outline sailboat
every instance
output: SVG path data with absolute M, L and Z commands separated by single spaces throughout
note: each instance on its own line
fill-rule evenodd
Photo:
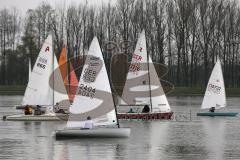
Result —
M 53 52 L 52 41 L 52 37 L 50 34 L 45 41 L 38 56 L 32 71 L 29 77 L 29 81 L 22 101 L 22 105 L 23 109 L 26 105 L 31 105 L 33 109 L 36 109 L 36 106 L 39 105 L 45 110 L 45 114 L 39 115 L 22 115 L 24 114 L 8 116 L 7 115 L 6 120 L 27 121 L 58 120 L 61 120 L 60 115 L 53 112 L 53 106 L 58 103 L 68 109 L 70 105 L 66 91 L 63 82 L 56 57 Z
M 214 112 L 215 109 L 218 109 L 226 107 L 226 98 L 224 82 L 221 65 L 219 58 L 217 58 L 217 61 L 213 69 L 207 86 L 203 100 L 201 107 L 201 109 L 210 109 L 213 107 L 214 107 L 212 111 L 207 112 L 197 113 L 197 116 L 235 116 L 239 113 L 235 112 Z
M 56 138 L 62 138 L 60 137 L 68 138 L 103 137 L 107 138 L 120 137 L 126 137 L 130 136 L 130 128 L 120 128 L 116 114 L 116 108 L 113 100 L 112 93 L 105 65 L 99 43 L 96 37 L 94 37 L 93 41 L 92 41 L 85 61 L 78 85 L 77 92 L 72 105 L 70 108 L 70 113 L 68 121 L 65 129 L 55 131 Z M 94 127 L 91 129 L 83 129 L 89 117 L 92 119 Z
M 151 58 L 147 53 L 146 42 L 145 31 L 142 31 L 139 38 L 134 52 L 132 56 L 131 64 L 130 65 L 122 95 L 120 102 L 119 107 L 124 106 L 128 106 L 132 110 L 135 106 L 135 110 L 137 110 L 141 107 L 146 106 L 150 106 L 150 113 L 144 113 L 137 111 L 130 112 L 124 113 L 118 113 L 118 118 L 121 119 L 170 119 L 173 114 L 161 84 Z
M 78 84 L 78 80 L 75 72 L 73 68 L 72 63 L 67 61 L 67 50 L 66 45 L 64 45 L 61 52 L 59 59 L 59 66 L 64 83 L 64 85 L 67 91 L 69 97 L 69 101 L 72 102 L 73 102 L 76 92 L 76 91 Z M 70 70 L 68 73 L 68 66 L 69 65 Z

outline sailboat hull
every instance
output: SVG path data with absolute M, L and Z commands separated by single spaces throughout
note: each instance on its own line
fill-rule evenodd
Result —
M 24 110 L 26 106 L 27 105 L 19 105 L 15 106 L 16 110 Z M 31 106 L 31 108 L 35 110 L 36 108 L 37 110 L 37 106 L 35 105 L 36 106 Z M 47 106 L 41 106 L 41 109 L 45 109 L 46 111 Z
M 68 119 L 68 115 L 66 114 L 51 114 L 35 115 L 26 115 L 20 114 L 22 115 L 15 115 L 7 116 L 3 119 L 9 121 L 57 121 L 66 120 Z
M 59 130 L 55 131 L 55 135 L 57 139 L 62 138 L 125 138 L 129 137 L 131 132 L 130 128 L 106 128 L 88 129 L 81 129 L 77 128 L 79 129 L 69 129 Z
M 212 117 L 219 116 L 226 116 L 233 117 L 237 115 L 239 113 L 237 112 L 203 112 L 201 113 L 197 113 L 197 116 L 208 116 Z
M 135 119 L 150 120 L 162 120 L 160 119 L 165 120 L 163 119 L 167 120 L 172 119 L 173 112 L 158 112 L 156 113 L 118 113 L 118 119 L 123 119 L 127 120 L 128 119 Z

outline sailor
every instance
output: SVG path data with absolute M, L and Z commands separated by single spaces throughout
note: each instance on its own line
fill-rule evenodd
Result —
M 131 107 L 130 110 L 126 113 L 135 113 Z
M 59 103 L 58 102 L 54 105 L 53 109 L 55 113 L 59 110 Z
M 54 112 L 57 113 L 61 113 L 66 114 L 64 110 L 60 108 L 58 101 L 54 107 Z
M 41 110 L 41 106 L 39 105 L 37 105 L 37 107 L 34 111 L 34 115 L 41 115 L 42 114 Z
M 87 122 L 86 120 L 83 128 L 84 129 L 92 129 L 93 127 L 93 121 L 92 121 L 90 116 L 87 117 Z
M 212 113 L 215 111 L 215 107 L 211 107 L 209 110 L 209 112 L 213 112 Z
M 27 105 L 26 105 L 24 109 L 24 114 L 27 115 L 31 115 L 32 114 L 32 110 L 31 106 Z
M 150 111 L 150 109 L 148 105 L 145 105 L 143 109 L 142 108 L 142 113 L 149 113 Z

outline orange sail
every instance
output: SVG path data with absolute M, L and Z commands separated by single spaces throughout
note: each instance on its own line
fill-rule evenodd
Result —
M 70 102 L 73 102 L 74 97 L 75 97 L 77 86 L 78 88 L 78 80 L 73 67 L 70 61 L 69 64 L 70 68 L 70 72 L 69 72 L 68 72 L 67 55 L 67 50 L 66 46 L 63 46 L 59 59 L 59 66 L 63 80 L 64 80 L 64 85 L 68 93 L 68 95 Z M 69 75 L 67 74 L 69 73 Z
M 64 83 L 65 89 L 66 87 L 67 92 L 69 91 L 68 86 L 68 79 L 67 64 L 67 58 L 66 51 L 67 53 L 66 46 L 63 46 L 59 59 L 59 66 L 61 73 Z
M 69 94 L 68 93 L 69 97 L 69 99 L 72 103 L 73 102 L 76 92 L 78 85 L 78 80 L 73 67 L 70 61 L 70 73 L 69 77 L 70 81 Z

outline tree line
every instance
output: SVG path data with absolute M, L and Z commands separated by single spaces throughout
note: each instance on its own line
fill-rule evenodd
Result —
M 116 52 L 120 52 L 133 53 L 139 33 L 145 28 L 148 52 L 155 63 L 165 64 L 170 71 L 162 78 L 167 80 L 177 86 L 205 86 L 218 55 L 222 63 L 226 87 L 240 87 L 239 45 L 240 35 L 240 13 L 239 2 L 232 0 L 128 0 L 117 0 L 115 4 L 105 3 L 96 6 L 90 5 L 86 2 L 78 5 L 73 5 L 59 4 L 54 7 L 46 2 L 39 4 L 37 8 L 29 10 L 21 16 L 20 11 L 15 8 L 5 8 L 0 10 L 0 84 L 4 85 L 19 84 L 26 84 L 28 79 L 28 59 L 29 57 L 33 65 L 41 47 L 48 34 L 52 33 L 54 40 L 54 52 L 58 57 L 64 42 L 68 47 L 68 58 L 82 56 L 86 53 L 91 42 L 94 36 L 98 37 L 100 45 L 103 51 L 105 60 L 109 61 L 112 55 L 113 50 L 109 50 L 109 45 L 116 44 L 122 44 L 124 49 Z

